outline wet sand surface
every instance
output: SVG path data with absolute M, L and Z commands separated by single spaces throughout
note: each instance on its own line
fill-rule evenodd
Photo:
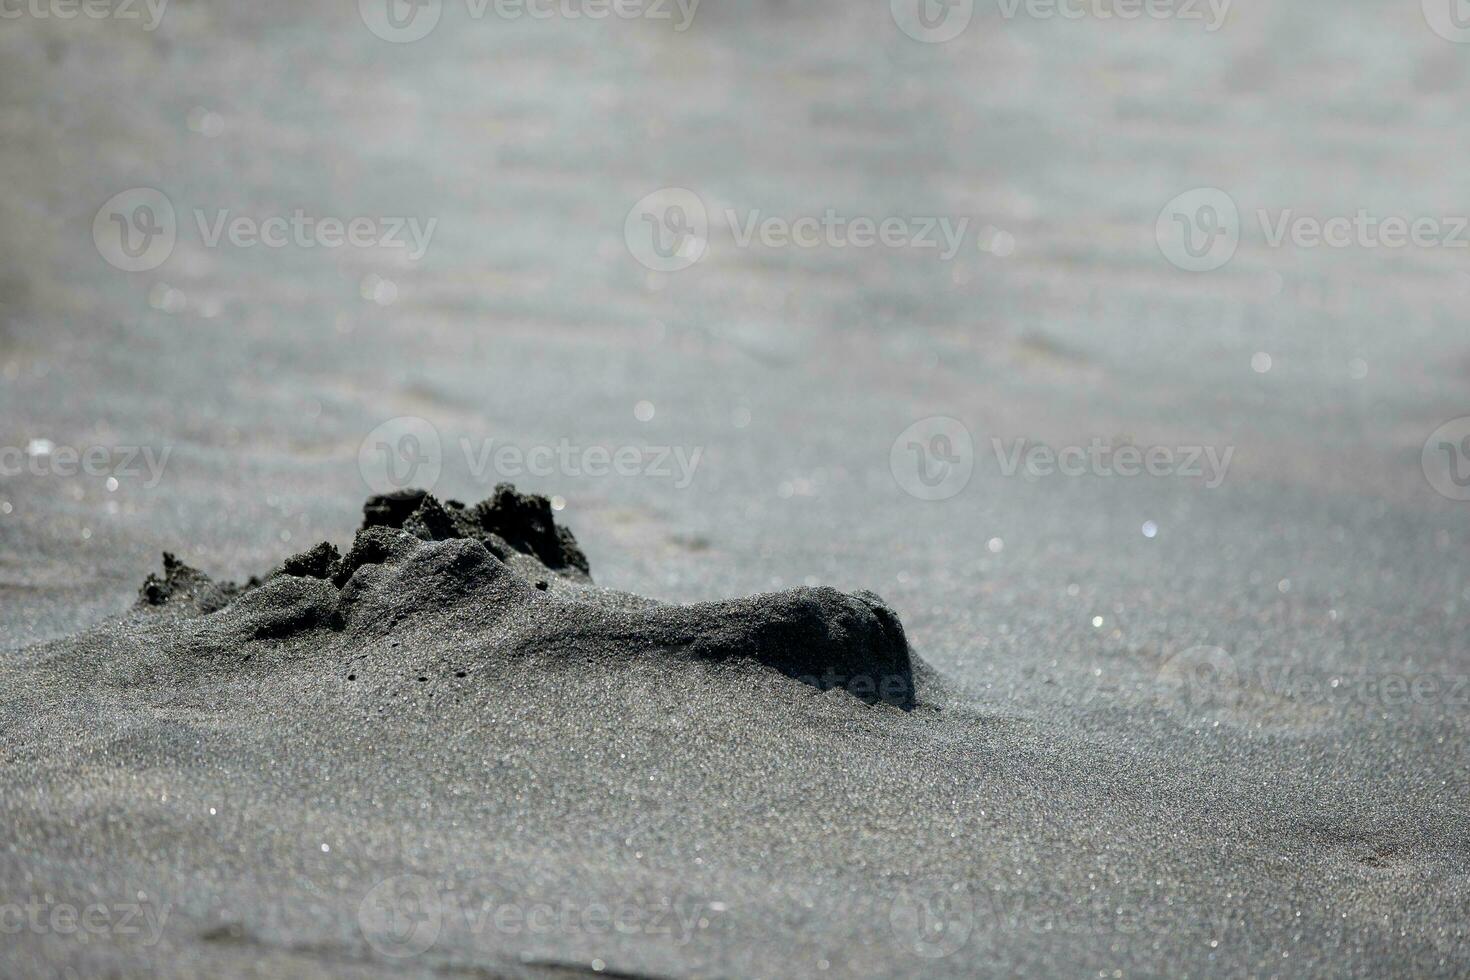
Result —
M 454 2 L 428 37 L 402 45 L 375 37 L 350 4 L 171 4 L 159 24 L 27 16 L 0 22 L 0 746 L 0 973 L 559 976 L 1076 975 L 1462 975 L 1467 969 L 1468 504 L 1421 457 L 1438 426 L 1470 413 L 1463 249 L 1270 246 L 1257 215 L 1452 217 L 1464 211 L 1467 47 L 1436 36 L 1417 4 L 1267 3 L 1233 8 L 1222 23 L 1009 17 L 982 3 L 959 38 L 931 45 L 904 34 L 887 5 L 705 2 L 683 33 L 667 21 L 476 18 Z M 413 613 L 358 646 L 269 639 L 250 663 L 193 662 L 134 620 L 138 589 L 165 549 L 219 580 L 258 576 L 324 539 L 349 547 L 384 444 L 394 453 L 416 434 L 437 496 L 477 501 L 503 480 L 554 498 L 602 586 L 683 605 L 817 585 L 882 596 L 927 667 L 914 711 L 822 691 L 764 667 L 648 657 L 516 655 L 461 614 Z M 969 220 L 959 249 L 740 243 L 750 215 L 794 220 L 831 210 L 842 217 Z M 219 214 L 261 221 L 302 211 L 434 229 L 425 248 L 210 245 Z M 1158 240 L 1161 210 L 1199 186 L 1227 192 L 1245 229 L 1233 260 L 1209 273 L 1178 269 Z M 162 192 L 176 213 L 176 245 L 158 267 L 129 273 L 107 262 L 92 233 L 104 201 L 140 186 Z M 710 217 L 705 253 L 688 269 L 651 271 L 624 237 L 634 204 L 666 186 L 692 190 Z M 1166 448 L 1168 476 L 1011 465 L 1017 446 Z M 587 475 L 588 452 L 634 448 L 638 474 Z M 96 447 L 111 463 L 68 475 L 62 452 Z M 573 460 L 536 474 L 495 453 Z M 86 929 L 55 910 L 102 906 Z

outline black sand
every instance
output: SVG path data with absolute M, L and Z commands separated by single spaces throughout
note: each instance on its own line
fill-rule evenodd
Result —
M 1470 411 L 1464 251 L 1269 248 L 1255 215 L 1463 214 L 1470 50 L 1429 30 L 1422 3 L 1239 1 L 1216 33 L 1178 21 L 1004 18 L 993 3 L 945 45 L 905 37 L 886 3 L 707 1 L 685 34 L 658 23 L 469 19 L 456 1 L 431 37 L 397 46 L 369 34 L 351 2 L 175 0 L 157 31 L 90 17 L 0 19 L 0 461 L 28 464 L 0 474 L 0 976 L 899 977 L 920 976 L 1464 976 L 1469 969 L 1470 521 L 1420 470 L 1429 434 Z M 546 533 L 440 539 L 439 515 L 347 598 L 331 573 L 362 523 L 359 447 L 387 418 L 427 419 L 442 437 L 439 501 L 484 499 L 501 480 L 562 500 L 589 575 Z M 692 269 L 652 273 L 620 241 L 633 202 L 670 183 L 690 187 L 718 214 L 971 217 L 969 240 L 950 262 L 915 250 L 738 247 L 723 230 Z M 262 218 L 301 206 L 316 215 L 438 218 L 434 244 L 418 263 L 393 250 L 206 247 L 193 212 Z M 865 591 L 882 596 L 908 638 L 915 704 L 893 705 L 802 679 L 754 640 L 774 622 L 823 629 L 833 655 L 897 649 Z M 1234 448 L 1226 479 L 1007 474 L 992 443 Z M 471 470 L 459 447 L 702 448 L 694 480 Z M 1227 267 L 1194 275 L 1169 264 L 1154 238 L 1160 211 L 1176 193 L 1208 184 L 1233 193 L 1251 233 Z M 179 243 L 157 270 L 125 273 L 99 256 L 91 226 L 104 200 L 136 186 L 159 188 L 177 207 Z M 898 484 L 889 453 L 908 426 L 934 414 L 962 420 L 976 446 L 972 480 L 950 500 L 920 501 Z M 93 476 L 27 468 L 43 446 L 146 450 L 166 466 Z M 800 590 L 785 611 L 736 598 Z M 1013 250 L 976 248 L 985 225 L 1009 234 Z
M 87 673 L 127 686 L 142 678 L 167 686 L 200 673 L 271 669 L 299 662 L 326 671 L 333 663 L 352 682 L 365 644 L 423 649 L 425 636 L 456 635 L 463 646 L 430 673 L 443 676 L 493 678 L 507 665 L 548 662 L 574 669 L 594 664 L 613 671 L 643 659 L 730 667 L 732 673 L 758 664 L 821 690 L 840 689 L 866 703 L 911 708 L 917 703 L 910 651 L 897 615 L 873 593 L 846 595 L 829 588 L 806 588 L 730 601 L 676 607 L 593 586 L 586 559 L 569 529 L 556 526 L 550 500 L 500 485 L 494 495 L 472 508 L 413 490 L 370 498 L 353 545 L 342 555 L 328 541 L 286 560 L 277 571 L 242 585 L 216 583 L 166 552 L 163 576 L 151 575 L 142 587 L 136 616 L 62 644 L 68 660 L 78 651 L 91 662 Z
M 247 585 L 218 584 L 169 555 L 123 618 L 27 652 L 4 673 L 6 881 L 63 903 L 136 897 L 138 932 L 92 938 L 23 931 L 5 949 L 10 970 L 148 970 L 372 974 L 380 971 L 539 976 L 602 972 L 618 976 L 1050 972 L 1167 962 L 1182 972 L 1331 972 L 1455 974 L 1463 969 L 1469 821 L 1450 778 L 1428 785 L 1398 766 L 1391 747 L 1325 755 L 1286 731 L 1208 743 L 1220 717 L 1172 735 L 1116 727 L 1083 740 L 1074 729 L 993 715 L 911 658 L 898 618 L 875 596 L 808 588 L 726 602 L 671 606 L 595 586 L 574 536 L 554 524 L 549 502 L 504 488 L 475 509 L 416 494 L 368 501 L 365 526 L 342 557 L 322 544 Z M 1184 764 L 1171 744 L 1183 736 L 1199 742 Z

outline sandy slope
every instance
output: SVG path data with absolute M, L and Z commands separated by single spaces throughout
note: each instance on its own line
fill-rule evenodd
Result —
M 559 969 L 633 976 L 838 974 L 1143 971 L 1331 972 L 1453 974 L 1463 968 L 1467 822 L 1452 767 L 1436 785 L 1407 772 L 1399 745 L 1321 754 L 1311 738 L 1239 724 L 1268 712 L 1248 698 L 1175 705 L 1202 725 L 1169 747 L 1125 717 L 1103 738 L 1086 738 L 1067 717 L 1027 721 L 995 715 L 924 668 L 910 709 L 853 698 L 855 675 L 909 673 L 903 634 L 860 626 L 869 604 L 811 588 L 728 605 L 652 606 L 557 574 L 495 535 L 483 544 L 445 522 L 435 535 L 418 511 L 404 531 L 375 526 L 333 567 L 299 560 L 232 598 L 185 565 L 151 581 L 133 613 L 77 637 L 30 649 L 5 675 L 7 875 L 45 908 L 98 906 L 100 936 L 80 942 L 46 913 L 6 948 L 13 968 L 141 969 L 164 961 L 177 970 L 373 971 L 397 964 L 426 972 L 552 975 Z M 1269 705 L 1290 725 L 1301 705 Z M 843 685 L 822 689 L 829 666 Z
M 0 22 L 0 449 L 148 450 L 161 465 L 70 476 L 49 465 L 0 477 L 0 921 L 0 972 L 376 974 L 397 971 L 755 975 L 1067 974 L 1454 975 L 1466 972 L 1467 505 L 1434 491 L 1420 453 L 1440 423 L 1468 413 L 1460 251 L 1270 248 L 1256 213 L 1441 215 L 1463 211 L 1466 50 L 1428 31 L 1418 3 L 1241 3 L 1213 34 L 1188 23 L 1008 19 L 989 6 L 951 43 L 922 45 L 897 30 L 886 4 L 707 3 L 687 33 L 646 23 L 447 20 L 414 45 L 380 42 L 343 3 L 174 4 L 157 31 L 84 18 Z M 325 539 L 349 546 L 367 490 L 359 453 L 387 418 L 423 418 L 440 438 L 438 496 L 478 500 L 503 478 L 562 499 L 599 584 L 679 604 L 813 586 L 881 594 L 936 677 L 927 709 L 873 707 L 768 670 L 672 661 L 512 660 L 454 617 L 411 620 L 361 647 L 177 676 L 164 644 L 82 632 L 128 612 L 163 549 L 219 579 L 244 580 Z M 721 216 L 797 216 L 970 217 L 962 251 L 740 246 Z M 289 215 L 437 219 L 429 250 L 209 247 L 196 217 Z M 1058 449 L 1101 442 L 1233 453 L 1221 478 L 1009 473 L 1017 441 Z M 1155 222 L 1171 197 L 1199 185 L 1229 191 L 1249 229 L 1234 260 L 1214 273 L 1183 273 L 1160 254 Z M 719 224 L 697 266 L 650 272 L 622 241 L 633 202 L 671 184 L 695 190 Z M 155 270 L 127 273 L 104 262 L 91 233 L 102 202 L 139 185 L 164 191 L 181 218 L 175 251 Z M 508 473 L 492 450 L 552 448 L 699 451 L 698 468 L 628 476 Z M 931 415 L 959 419 L 974 445 L 970 481 L 947 500 L 918 500 L 900 434 Z M 90 905 L 98 935 L 66 927 Z

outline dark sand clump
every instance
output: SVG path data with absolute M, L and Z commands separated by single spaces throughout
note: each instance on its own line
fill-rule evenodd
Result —
M 163 576 L 150 575 L 140 591 L 139 610 L 164 612 L 179 669 L 311 657 L 313 647 L 382 638 L 432 622 L 501 639 L 496 648 L 512 656 L 539 655 L 616 663 L 651 654 L 675 660 L 758 664 L 823 690 L 841 689 L 866 702 L 913 708 L 915 691 L 909 648 L 898 616 L 873 592 L 846 594 L 830 588 L 804 588 L 728 601 L 676 606 L 594 586 L 586 558 L 569 529 L 556 525 L 549 500 L 501 484 L 493 496 L 471 507 L 414 489 L 372 497 L 365 503 L 363 524 L 345 555 L 327 541 L 289 558 L 263 579 L 219 584 L 165 552 Z
M 1470 822 L 1465 809 L 1463 715 L 1402 721 L 1284 701 L 1243 718 L 1195 719 L 1160 704 L 1147 680 L 1094 692 L 1048 669 L 1055 639 L 1031 631 L 1029 687 L 1077 698 L 1044 713 L 1020 711 L 984 674 L 995 657 L 982 624 L 964 632 L 969 658 L 940 678 L 909 652 L 897 616 L 872 594 L 809 589 L 682 606 L 595 586 L 580 548 L 542 500 L 506 489 L 474 508 L 411 492 L 373 499 L 350 547 L 319 544 L 243 585 L 215 581 L 171 556 L 126 613 L 0 662 L 0 905 L 141 907 L 138 931 L 83 939 L 35 928 L 0 937 L 0 976 L 95 976 L 745 977 L 1202 976 L 1464 976 L 1470 953 L 1463 913 L 1470 898 Z M 1127 677 L 1116 659 L 1101 677 Z

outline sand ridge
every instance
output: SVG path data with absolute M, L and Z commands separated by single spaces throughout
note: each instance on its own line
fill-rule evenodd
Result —
M 242 584 L 221 583 L 165 552 L 163 575 L 151 574 L 141 588 L 133 628 L 148 637 L 150 616 L 157 612 L 171 640 L 156 646 L 172 651 L 181 669 L 191 670 L 190 656 L 215 665 L 311 658 L 314 651 L 395 635 L 416 620 L 450 620 L 501 640 L 500 649 L 513 656 L 546 653 L 616 662 L 650 652 L 676 659 L 714 662 L 747 661 L 823 690 L 840 689 L 863 701 L 912 708 L 917 699 L 912 658 L 899 616 L 871 591 L 848 595 L 831 588 L 808 587 L 719 602 L 673 605 L 594 586 L 587 561 L 570 530 L 556 524 L 549 500 L 501 484 L 493 496 L 472 507 L 413 489 L 371 497 L 364 506 L 364 523 L 344 554 L 327 541 L 286 559 L 276 570 Z

